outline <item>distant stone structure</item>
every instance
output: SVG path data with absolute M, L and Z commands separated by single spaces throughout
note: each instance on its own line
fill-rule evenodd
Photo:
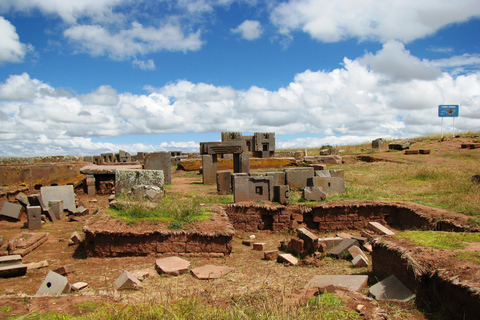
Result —
M 275 152 L 275 132 L 264 132 L 266 133 L 257 132 L 252 136 L 243 136 L 241 132 L 221 132 L 222 142 L 237 141 L 244 141 L 246 146 L 246 152 L 251 152 L 254 157 L 261 158 L 266 158 L 273 157 Z

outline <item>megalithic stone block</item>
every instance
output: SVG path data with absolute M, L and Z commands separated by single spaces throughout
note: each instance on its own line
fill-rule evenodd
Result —
M 8 202 L 4 202 L 4 203 L 0 212 L 0 216 L 4 216 L 10 218 L 10 219 L 19 220 L 22 207 L 22 206 L 17 204 Z
M 113 285 L 114 285 L 115 289 L 120 290 L 137 290 L 141 287 L 141 283 L 140 282 L 137 278 L 127 271 L 125 271 L 125 272 L 121 274 L 119 278 L 116 279 Z
M 64 185 L 62 186 L 49 186 L 41 188 L 41 195 L 44 202 L 47 203 L 52 200 L 63 200 L 64 208 L 67 210 L 74 210 L 76 206 L 75 203 L 75 197 L 73 185 Z
M 56 219 L 59 220 L 62 218 L 63 212 L 63 200 L 52 200 L 48 202 L 49 206 L 49 212 L 51 212 L 54 216 L 55 214 Z
M 72 289 L 66 277 L 60 275 L 50 270 L 45 279 L 42 283 L 36 294 L 39 295 L 59 295 L 68 293 Z
M 339 245 L 333 248 L 328 251 L 328 255 L 332 255 L 335 256 L 340 259 L 344 255 L 346 254 L 351 255 L 348 251 L 349 248 L 353 246 L 359 246 L 359 244 L 357 240 L 351 239 L 344 239 Z
M 27 209 L 27 221 L 28 229 L 33 230 L 37 229 L 41 229 L 42 223 L 42 210 L 40 206 L 28 206 Z
M 376 300 L 391 300 L 408 301 L 412 299 L 414 295 L 406 286 L 393 275 L 392 275 L 370 287 L 370 294 L 374 296 Z

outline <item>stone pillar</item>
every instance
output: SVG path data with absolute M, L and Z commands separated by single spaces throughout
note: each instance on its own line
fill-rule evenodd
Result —
M 163 170 L 164 176 L 164 184 L 171 184 L 171 157 L 170 153 L 166 152 L 152 152 L 154 153 L 149 153 L 145 156 L 144 161 L 143 170 Z
M 235 154 L 233 155 L 234 169 L 234 173 L 250 173 L 249 153 L 242 153 L 240 154 Z
M 41 229 L 42 223 L 42 217 L 41 219 L 42 213 L 42 208 L 39 206 L 28 206 L 27 209 L 27 221 L 28 229 Z
M 217 155 L 215 154 L 211 155 L 206 154 L 202 155 L 202 168 L 203 184 L 212 184 L 216 183 L 217 163 Z
M 86 180 L 87 189 L 87 193 L 89 196 L 93 196 L 96 194 L 95 181 L 95 176 L 93 175 L 87 175 Z

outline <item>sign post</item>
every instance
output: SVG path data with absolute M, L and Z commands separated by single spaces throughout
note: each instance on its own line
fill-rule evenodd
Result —
M 442 118 L 441 127 L 441 137 L 443 140 L 443 118 L 446 117 L 452 117 L 453 123 L 453 138 L 455 135 L 455 117 L 458 117 L 459 113 L 459 105 L 439 105 L 438 110 L 438 116 Z

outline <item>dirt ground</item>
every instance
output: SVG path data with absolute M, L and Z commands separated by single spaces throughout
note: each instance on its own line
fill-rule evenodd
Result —
M 49 233 L 47 242 L 23 258 L 23 263 L 47 261 L 48 267 L 28 271 L 26 275 L 21 277 L 0 279 L 0 318 L 26 314 L 34 312 L 43 313 L 50 310 L 56 310 L 75 315 L 81 315 L 83 311 L 77 304 L 86 301 L 103 301 L 133 303 L 143 303 L 147 302 L 164 303 L 195 295 L 201 296 L 207 303 L 220 303 L 230 301 L 232 297 L 266 293 L 278 297 L 279 303 L 298 298 L 299 294 L 303 294 L 301 290 L 312 277 L 319 274 L 371 274 L 371 266 L 363 268 L 354 268 L 348 260 L 337 260 L 326 257 L 322 259 L 312 259 L 298 266 L 288 267 L 274 261 L 262 260 L 263 253 L 241 244 L 243 240 L 249 238 L 250 234 L 237 233 L 234 238 L 232 254 L 223 258 L 195 257 L 183 257 L 191 262 L 191 268 L 210 264 L 233 267 L 233 271 L 221 279 L 205 281 L 196 279 L 189 273 L 176 277 L 160 275 L 153 270 L 156 256 L 111 258 L 87 258 L 82 245 L 69 245 L 69 237 L 74 231 L 81 232 L 85 221 L 91 216 L 86 216 L 77 221 L 60 220 L 55 223 L 46 223 L 40 231 Z M 452 252 L 415 246 L 399 240 L 425 267 L 451 270 L 453 275 L 457 275 L 463 280 L 480 282 L 480 264 L 466 260 L 461 263 L 452 256 Z M 49 270 L 53 270 L 66 265 L 73 265 L 75 272 L 66 275 L 71 284 L 78 282 L 87 282 L 89 286 L 77 293 L 73 293 L 60 297 L 38 297 L 34 296 Z M 168 189 L 168 193 L 180 193 L 197 192 L 203 194 L 215 194 L 215 187 L 201 185 L 201 176 L 187 175 L 181 172 L 173 172 L 172 177 L 172 184 Z M 117 292 L 113 289 L 113 283 L 125 270 L 130 271 L 150 269 L 152 275 L 143 281 L 141 290 Z M 447 152 L 479 152 L 479 150 L 459 149 L 460 139 L 447 139 L 442 142 L 422 143 L 414 144 L 410 149 L 431 149 L 432 155 Z M 398 310 L 407 310 L 409 319 L 428 319 L 426 315 L 415 310 L 413 305 L 380 304 L 389 314 L 389 319 L 404 319 Z M 416 161 L 431 162 L 440 161 L 438 157 L 384 152 L 375 155 L 375 157 L 392 161 Z M 0 233 L 6 242 L 16 235 L 30 231 L 23 227 L 25 217 L 19 222 L 0 221 Z M 266 243 L 266 250 L 278 249 L 280 241 L 295 235 L 274 233 L 267 231 L 258 231 L 255 235 L 257 240 Z M 108 208 L 108 196 L 99 196 L 91 197 L 79 193 L 78 198 L 81 204 L 93 212 L 98 208 L 99 212 Z M 479 243 L 474 243 L 464 250 L 480 252 Z M 350 302 L 354 298 L 345 298 L 347 294 L 343 294 L 345 300 Z M 370 284 L 374 283 L 374 276 L 370 276 Z M 349 304 L 353 310 L 358 303 Z M 346 157 L 347 161 L 357 161 L 350 157 Z M 459 220 L 464 220 L 464 216 L 459 214 Z M 368 288 L 361 293 L 368 294 Z

